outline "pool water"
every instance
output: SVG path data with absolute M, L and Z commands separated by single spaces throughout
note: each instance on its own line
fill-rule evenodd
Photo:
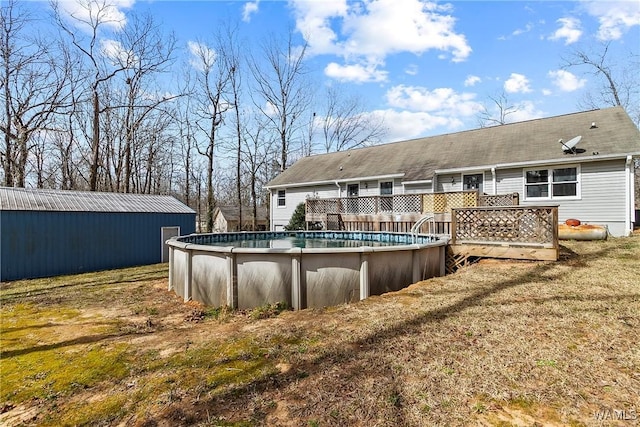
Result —
M 311 249 L 320 249 L 399 246 L 416 243 L 421 244 L 432 243 L 439 239 L 433 236 L 420 235 L 416 238 L 415 243 L 409 234 L 364 232 L 311 232 L 302 231 L 298 232 L 255 232 L 223 233 L 183 236 L 180 241 L 207 246 L 244 248 L 251 249 L 290 249 L 294 248 Z
M 286 237 L 282 238 L 259 240 L 232 240 L 224 242 L 224 245 L 232 246 L 240 248 L 352 248 L 365 246 L 376 247 L 402 245 L 406 244 L 397 242 L 385 241 L 363 240 L 339 239 L 313 238 L 296 237 Z M 220 243 L 212 243 L 209 245 L 220 246 Z

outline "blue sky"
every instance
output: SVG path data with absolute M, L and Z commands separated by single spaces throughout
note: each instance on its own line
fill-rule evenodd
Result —
M 113 14 L 126 25 L 126 16 L 133 12 L 149 10 L 166 31 L 175 31 L 184 58 L 189 56 L 188 42 L 210 38 L 221 19 L 238 23 L 241 35 L 251 46 L 270 32 L 285 34 L 288 28 L 294 28 L 298 43 L 306 41 L 309 47 L 309 61 L 316 87 L 338 85 L 363 98 L 368 113 L 382 118 L 388 131 L 385 140 L 390 141 L 451 132 L 478 127 L 478 113 L 484 106 L 492 107 L 490 96 L 496 97 L 503 93 L 518 110 L 508 118 L 515 121 L 575 112 L 585 92 L 595 90 L 599 82 L 584 68 L 561 69 L 561 57 L 576 48 L 591 49 L 604 42 L 610 42 L 609 58 L 619 67 L 629 64 L 631 55 L 640 55 L 640 1 L 468 1 L 434 2 L 415 0 L 320 1 L 306 0 L 276 1 L 172 1 L 114 0 Z M 64 7 L 73 11 L 73 2 L 65 0 Z M 40 7 L 47 8 L 47 3 L 37 2 Z

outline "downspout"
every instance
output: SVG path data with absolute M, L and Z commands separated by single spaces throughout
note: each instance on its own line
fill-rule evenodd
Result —
M 337 180 L 334 182 L 337 187 L 338 187 L 338 198 L 342 197 L 341 196 L 341 187 L 338 181 Z
M 497 195 L 497 189 L 496 172 L 496 168 L 492 166 L 491 170 L 493 185 L 493 195 Z
M 274 190 L 270 188 L 270 231 L 275 231 L 274 218 L 274 200 L 273 196 L 274 194 Z
M 625 167 L 625 173 L 626 177 L 625 182 L 625 194 L 626 198 L 625 203 L 625 233 L 628 237 L 632 232 L 631 227 L 631 197 L 633 196 L 632 191 L 632 184 L 631 175 L 632 171 L 631 167 L 632 161 L 632 156 L 628 155 L 626 158 Z

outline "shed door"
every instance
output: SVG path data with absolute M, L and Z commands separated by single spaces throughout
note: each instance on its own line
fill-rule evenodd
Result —
M 161 227 L 161 239 L 162 245 L 161 258 L 161 262 L 166 263 L 164 262 L 169 262 L 169 247 L 165 242 L 171 238 L 180 235 L 180 226 L 175 226 L 173 227 Z

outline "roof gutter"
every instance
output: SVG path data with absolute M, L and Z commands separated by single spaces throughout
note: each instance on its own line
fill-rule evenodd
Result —
M 640 155 L 640 151 L 636 153 L 624 154 L 614 154 L 598 155 L 587 157 L 572 157 L 544 160 L 539 160 L 528 162 L 498 163 L 494 165 L 483 165 L 460 168 L 442 169 L 436 169 L 433 173 L 440 175 L 447 173 L 471 172 L 484 170 L 501 169 L 508 169 L 522 167 L 543 165 L 558 164 L 582 162 L 594 162 L 602 160 L 608 160 L 625 159 L 629 156 L 635 156 Z
M 350 182 L 369 181 L 387 179 L 400 178 L 404 177 L 405 173 L 403 171 L 402 173 L 368 176 L 356 177 L 322 181 L 317 181 L 297 183 L 270 185 L 264 186 L 265 189 L 291 188 L 312 186 L 323 185 L 332 185 L 342 183 Z

